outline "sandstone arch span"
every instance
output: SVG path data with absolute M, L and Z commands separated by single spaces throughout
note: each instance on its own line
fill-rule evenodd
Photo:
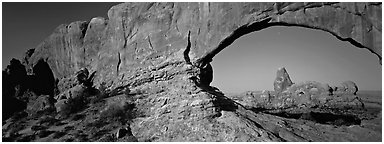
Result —
M 201 58 L 196 61 L 197 65 L 202 67 L 204 66 L 206 62 L 211 62 L 213 57 L 221 51 L 230 45 L 237 39 L 247 34 L 264 29 L 275 26 L 302 27 L 312 29 L 318 29 L 330 33 L 338 39 L 342 41 L 346 41 L 359 48 L 364 48 L 368 50 L 372 53 L 377 56 L 380 63 L 381 65 L 381 53 L 377 53 L 376 51 L 369 48 L 365 46 L 351 38 L 343 38 L 331 31 L 326 30 L 317 28 L 310 27 L 306 25 L 288 24 L 290 23 L 280 22 L 265 22 L 261 21 L 263 22 L 259 22 L 249 25 L 251 26 L 244 26 L 237 29 L 229 36 L 224 39 L 224 40 L 220 42 L 220 44 L 211 50 L 205 53 Z M 268 19 L 265 21 L 269 21 L 272 19 Z
M 254 13 L 236 16 L 237 13 L 232 11 L 227 11 L 226 15 L 236 15 L 233 17 L 238 17 L 242 18 L 236 21 L 240 23 L 237 29 L 231 29 L 228 26 L 229 31 L 223 37 L 216 46 L 210 47 L 197 62 L 200 66 L 205 61 L 209 61 L 218 53 L 238 38 L 246 34 L 273 26 L 296 26 L 314 29 L 322 30 L 330 33 L 342 41 L 347 41 L 360 48 L 366 48 L 376 55 L 379 59 L 381 64 L 381 22 L 375 23 L 371 21 L 375 14 L 371 13 L 373 9 L 378 10 L 376 14 L 382 11 L 373 7 L 372 4 L 352 3 L 272 3 L 261 3 L 252 8 L 260 6 L 262 7 L 269 4 L 270 8 L 266 8 L 260 13 Z M 229 9 L 235 9 L 239 7 L 247 6 L 248 3 L 243 5 L 242 4 L 234 3 Z M 227 18 L 218 16 L 220 21 L 231 21 Z M 361 7 L 360 12 L 358 12 L 358 7 Z M 357 23 L 363 24 L 360 27 Z M 219 21 L 218 23 L 227 23 Z M 247 22 L 245 24 L 241 23 L 245 21 Z M 257 15 L 255 19 L 255 14 Z

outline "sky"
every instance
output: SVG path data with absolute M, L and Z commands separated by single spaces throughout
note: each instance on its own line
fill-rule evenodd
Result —
M 347 80 L 351 80 L 355 82 L 361 90 L 381 90 L 381 66 L 377 57 L 365 49 L 360 49 L 347 42 L 340 41 L 330 34 L 322 31 L 296 27 L 271 27 L 260 31 L 253 32 L 238 39 L 231 45 L 214 57 L 212 64 L 214 71 L 214 78 L 212 85 L 217 87 L 224 92 L 241 92 L 249 90 L 273 90 L 273 83 L 276 74 L 276 70 L 280 67 L 285 67 L 290 75 L 293 82 L 314 81 L 336 85 Z M 52 33 L 55 28 L 61 24 L 68 24 L 75 21 L 88 21 L 94 17 L 107 17 L 107 12 L 110 7 L 119 3 L 99 3 L 2 3 L 2 68 L 4 69 L 9 62 L 14 57 L 20 59 L 27 49 L 34 48 L 47 37 Z
M 75 21 L 88 21 L 98 16 L 107 18 L 107 13 L 110 7 L 119 3 L 104 3 L 100 2 L 88 3 L 82 2 L 68 3 L 50 2 L 52 3 L 42 2 L 33 2 L 29 3 L 13 2 L 3 2 L 2 5 L 2 69 L 4 69 L 12 58 L 20 59 L 27 49 L 34 48 L 52 33 L 55 28 L 62 24 L 68 24 Z
M 285 67 L 292 81 L 296 83 L 307 81 L 317 81 L 323 83 L 327 83 L 331 86 L 336 86 L 345 81 L 350 80 L 354 81 L 360 90 L 381 90 L 382 68 L 377 57 L 372 53 L 365 49 L 358 48 L 349 43 L 339 40 L 327 32 L 299 27 L 274 26 L 276 27 L 271 27 L 245 35 L 236 40 L 233 44 L 226 48 L 213 58 L 212 64 L 214 73 L 214 78 L 211 84 L 224 92 L 235 93 L 257 90 L 273 90 L 273 83 L 276 77 L 277 68 Z

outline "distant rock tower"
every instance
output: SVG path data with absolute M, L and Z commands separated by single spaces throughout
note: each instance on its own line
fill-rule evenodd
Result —
M 287 89 L 289 87 L 293 84 L 289 76 L 289 75 L 284 67 L 280 68 L 279 68 L 277 72 L 275 81 L 274 82 L 274 89 L 276 93 L 280 93 Z

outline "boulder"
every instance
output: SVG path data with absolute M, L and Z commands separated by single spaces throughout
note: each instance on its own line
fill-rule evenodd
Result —
M 57 85 L 57 87 L 60 93 L 61 93 L 77 85 L 78 85 L 77 78 L 74 76 L 69 76 L 71 77 L 67 77 L 60 79 Z
M 356 84 L 352 81 L 344 81 L 346 82 L 342 82 L 341 85 L 344 87 L 345 91 L 347 94 L 351 94 L 356 95 L 356 94 L 358 90 L 358 88 Z
M 238 38 L 250 32 L 260 30 L 273 25 L 293 25 L 322 30 L 329 32 L 341 39 L 350 39 L 352 44 L 369 49 L 381 58 L 381 37 L 380 22 L 381 4 L 359 3 L 275 3 L 269 3 L 159 3 L 122 3 L 111 8 L 108 12 L 108 18 L 95 17 L 88 21 L 80 21 L 58 26 L 51 35 L 35 48 L 34 52 L 27 60 L 30 65 L 36 64 L 39 59 L 47 59 L 55 77 L 59 79 L 67 77 L 85 66 L 90 70 L 97 70 L 100 76 L 95 79 L 97 85 L 103 82 L 118 83 L 124 75 L 134 75 L 137 68 L 143 70 L 155 64 L 166 63 L 173 59 L 181 59 L 185 62 L 194 64 L 207 63 L 217 54 Z M 350 11 L 357 11 L 368 15 L 356 15 Z M 208 76 L 205 84 L 209 83 L 209 76 Z M 311 11 L 304 11 L 310 6 Z M 335 19 L 343 20 L 335 23 Z M 360 9 L 354 9 L 358 4 Z M 366 12 L 362 8 L 366 7 Z M 141 9 L 146 9 L 144 13 Z
M 289 75 L 284 67 L 280 68 L 279 68 L 276 74 L 276 78 L 274 82 L 274 88 L 275 92 L 280 93 L 284 91 L 293 84 L 293 83 L 290 78 Z
M 56 96 L 55 97 L 55 98 L 57 102 L 55 103 L 56 111 L 59 112 L 65 110 L 63 111 L 68 111 L 68 113 L 70 113 L 77 110 L 79 107 L 79 109 L 84 106 L 86 98 L 88 98 L 90 95 L 90 89 L 83 85 L 75 85 L 77 86 L 73 87 L 66 91 Z
M 35 113 L 41 112 L 47 110 L 54 109 L 54 107 L 51 96 L 47 95 L 39 95 L 37 99 L 32 101 L 28 102 L 26 112 L 30 115 L 37 114 Z
M 83 68 L 73 75 L 67 78 L 60 80 L 58 84 L 58 89 L 62 92 L 54 97 L 54 98 L 57 102 L 55 103 L 56 111 L 60 113 L 64 113 L 66 115 L 70 114 L 82 108 L 90 96 L 95 95 L 97 90 L 95 90 L 92 86 L 92 84 L 90 80 L 92 79 L 95 73 L 93 73 L 90 77 L 87 68 Z
M 56 109 L 57 112 L 59 113 L 63 111 L 66 107 L 66 106 L 68 103 L 68 99 L 60 99 L 62 100 L 58 100 L 54 105 Z
M 84 108 L 86 103 L 84 97 L 77 97 L 73 98 L 63 99 L 57 100 L 57 101 L 54 105 L 56 109 L 56 113 L 57 111 L 60 115 L 65 117 L 70 115 Z
M 87 86 L 81 85 L 77 85 L 67 90 L 56 96 L 55 97 L 56 100 L 65 99 L 73 99 L 81 97 L 82 98 L 89 97 L 90 93 L 89 95 L 89 88 L 85 87 Z
M 89 72 L 87 68 L 83 68 L 81 69 L 76 73 L 76 77 L 77 77 L 78 84 L 82 84 L 87 83 Z
M 63 92 L 74 87 L 78 85 L 82 85 L 89 88 L 93 86 L 92 80 L 94 76 L 95 72 L 90 75 L 89 76 L 89 72 L 87 68 L 82 68 L 74 74 L 64 78 L 60 80 L 59 81 L 57 85 L 59 91 L 62 92 Z

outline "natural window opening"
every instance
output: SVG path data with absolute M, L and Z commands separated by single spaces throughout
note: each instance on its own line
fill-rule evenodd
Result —
M 273 90 L 273 82 L 276 77 L 276 72 L 278 68 L 282 67 L 286 68 L 293 82 L 315 81 L 335 86 L 344 81 L 350 80 L 356 83 L 360 90 L 381 90 L 381 66 L 376 56 L 366 49 L 356 47 L 348 42 L 339 40 L 335 37 L 327 32 L 299 27 L 274 26 L 242 36 L 214 57 L 212 64 L 214 74 L 211 85 L 216 87 L 225 93 L 239 93 L 247 91 L 264 90 Z
M 308 120 L 323 124 L 338 125 L 360 125 L 362 119 L 372 119 L 382 107 L 374 103 L 381 100 L 381 64 L 375 55 L 366 49 L 359 48 L 349 43 L 340 40 L 326 32 L 297 27 L 286 27 L 274 26 L 241 37 L 214 57 L 212 62 L 213 72 L 213 80 L 211 85 L 223 91 L 227 96 L 251 110 L 271 114 L 282 117 Z M 360 111 L 364 108 L 368 111 Z

